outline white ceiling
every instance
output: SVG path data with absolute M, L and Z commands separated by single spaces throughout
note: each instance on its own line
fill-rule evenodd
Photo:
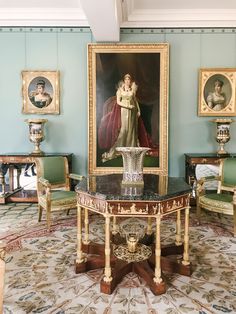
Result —
M 119 41 L 120 28 L 137 27 L 159 28 L 182 27 L 236 27 L 236 0 L 169 0 L 0 0 L 0 26 L 75 26 L 87 26 L 91 28 L 96 41 Z

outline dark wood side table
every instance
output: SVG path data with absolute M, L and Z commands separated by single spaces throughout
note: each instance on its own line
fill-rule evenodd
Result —
M 185 179 L 187 183 L 191 185 L 192 189 L 194 188 L 194 183 L 196 180 L 196 175 L 195 171 L 197 165 L 202 164 L 219 165 L 220 161 L 220 159 L 228 157 L 232 157 L 232 158 L 236 157 L 236 153 L 219 156 L 215 153 L 186 153 L 185 156 Z M 191 205 L 195 205 L 196 203 L 195 197 L 194 193 L 192 193 L 191 198 Z
M 140 276 L 145 279 L 151 290 L 156 296 L 166 292 L 166 284 L 162 276 L 162 271 L 175 272 L 188 276 L 192 273 L 189 258 L 189 212 L 190 208 L 189 204 L 191 188 L 182 178 L 176 178 L 166 177 L 149 174 L 144 174 L 144 185 L 143 189 L 132 186 L 122 186 L 122 174 L 114 174 L 110 175 L 90 176 L 84 179 L 76 186 L 77 198 L 77 237 L 78 241 L 77 246 L 77 256 L 75 264 L 75 272 L 79 273 L 98 268 L 104 268 L 104 276 L 101 282 L 100 288 L 102 293 L 111 294 L 117 285 L 127 273 L 134 271 Z M 140 250 L 133 259 L 128 259 L 129 253 L 121 254 L 128 248 L 125 237 L 123 243 L 115 240 L 123 237 L 118 232 L 116 220 L 119 216 L 120 218 L 131 217 L 141 217 L 147 219 L 147 229 L 144 238 L 153 235 L 152 226 L 152 219 L 154 223 L 155 243 L 139 243 Z M 92 242 L 89 238 L 89 211 L 94 212 L 104 217 L 105 223 L 105 244 L 100 244 Z M 175 243 L 164 247 L 161 246 L 161 225 L 163 217 L 171 214 L 176 215 L 176 226 Z M 182 239 L 181 231 L 181 216 L 182 210 L 184 213 L 184 235 Z M 82 237 L 82 208 L 84 211 L 84 232 Z M 173 255 L 182 255 L 181 259 L 174 259 Z M 144 253 L 149 250 L 149 254 Z M 172 255 L 171 259 L 168 255 Z
M 4 204 L 7 202 L 37 202 L 37 192 L 34 190 L 25 190 L 20 186 L 20 182 L 19 178 L 21 173 L 21 167 L 26 164 L 34 163 L 35 158 L 42 156 L 33 155 L 26 153 L 7 153 L 5 154 L 0 154 L 0 204 Z M 70 173 L 72 169 L 72 153 L 50 153 L 42 155 L 47 157 L 54 156 L 65 156 L 68 160 Z M 5 180 L 5 174 L 9 169 L 9 185 L 6 185 Z M 15 187 L 14 183 L 14 171 L 15 167 L 17 170 L 17 182 Z

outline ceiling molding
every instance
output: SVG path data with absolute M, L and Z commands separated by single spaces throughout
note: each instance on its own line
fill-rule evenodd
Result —
M 185 6 L 182 6 L 183 9 L 171 9 L 163 7 L 166 1 L 128 0 L 57 0 L 38 0 L 32 3 L 32 0 L 8 0 L 4 5 L 0 3 L 0 27 L 15 27 L 19 26 L 32 27 L 90 27 L 95 41 L 100 42 L 118 42 L 120 39 L 120 28 L 205 28 L 232 28 L 236 27 L 236 4 L 230 8 L 229 3 L 220 3 L 216 9 L 203 8 L 204 3 L 201 2 L 202 5 L 200 9 L 186 9 L 188 4 L 197 7 L 196 1 L 184 0 Z M 228 9 L 219 9 L 219 5 L 228 5 Z M 37 3 L 43 6 L 36 7 Z M 11 8 L 6 6 L 11 4 Z
M 122 14 L 121 9 L 116 0 L 101 0 L 97 1 L 91 0 L 80 0 L 83 9 L 86 16 L 94 37 L 97 42 L 107 42 L 105 41 L 114 42 L 118 42 L 120 39 L 120 20 L 122 20 Z
M 186 27 L 236 27 L 236 10 L 230 10 L 210 9 L 208 10 L 204 9 L 185 10 L 176 9 L 161 10 L 135 9 L 128 15 L 127 20 L 123 20 L 121 27 Z
M 0 9 L 0 25 L 3 26 L 78 26 L 85 27 L 89 26 L 88 22 L 83 10 L 79 8 L 36 8 L 38 9 L 32 8 L 9 8 L 5 9 Z

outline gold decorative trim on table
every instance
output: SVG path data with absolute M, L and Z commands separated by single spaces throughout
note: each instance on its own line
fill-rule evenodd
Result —
M 123 244 L 116 246 L 113 250 L 113 252 L 114 256 L 129 263 L 132 262 L 140 262 L 147 259 L 152 256 L 152 252 L 151 248 L 143 244 L 138 244 L 137 247 L 136 252 L 133 253 L 129 252 L 127 244 Z

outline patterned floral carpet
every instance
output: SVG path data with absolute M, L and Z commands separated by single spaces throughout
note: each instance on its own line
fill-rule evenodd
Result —
M 201 314 L 210 313 L 236 313 L 236 239 L 232 237 L 232 217 L 223 216 L 219 217 L 213 213 L 207 213 L 203 215 L 203 224 L 197 226 L 194 208 L 191 212 L 190 235 L 190 257 L 193 267 L 193 273 L 191 277 L 165 273 L 165 279 L 167 283 L 167 292 L 160 296 L 154 296 L 143 280 L 133 273 L 128 274 L 117 287 L 112 295 L 101 294 L 99 282 L 102 276 L 102 270 L 91 271 L 84 274 L 74 274 L 74 263 L 76 256 L 76 211 L 71 211 L 69 216 L 57 213 L 50 235 L 46 230 L 45 222 L 37 223 L 37 206 L 30 204 L 9 204 L 0 206 L 0 237 L 7 245 L 4 301 L 4 314 L 36 313 L 65 314 L 75 314 L 79 313 L 90 314 L 119 314 L 158 314 L 197 313 Z M 90 219 L 90 235 L 96 241 L 103 242 L 104 220 L 94 214 Z M 175 228 L 174 218 L 163 219 L 161 234 L 163 243 L 172 242 Z M 144 226 L 145 222 L 140 220 L 140 227 Z

